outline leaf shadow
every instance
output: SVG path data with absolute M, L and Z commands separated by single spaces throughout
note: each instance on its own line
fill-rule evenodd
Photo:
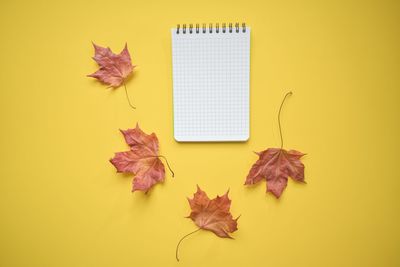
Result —
M 270 203 L 271 201 L 275 204 L 273 205 L 280 205 L 284 198 L 284 193 L 279 197 L 281 198 L 276 198 L 272 193 L 267 191 L 267 184 L 264 178 L 262 181 L 256 184 L 249 185 L 245 185 L 246 189 L 245 190 L 245 194 L 249 196 L 250 195 L 255 194 L 255 191 L 260 191 L 260 186 L 263 186 L 265 189 L 261 191 L 264 195 L 265 201 L 266 203 Z
M 125 83 L 127 84 L 131 81 L 137 79 L 138 74 L 139 76 L 140 71 L 136 70 L 134 70 L 131 75 L 130 75 L 125 79 Z
M 291 178 L 289 178 L 290 182 L 288 180 L 288 186 L 290 186 L 297 189 L 298 188 L 300 188 L 306 186 L 308 183 L 305 181 L 297 181 Z
M 155 184 L 147 191 L 146 192 L 138 190 L 135 191 L 131 191 L 131 193 L 134 197 L 135 201 L 144 201 L 149 202 L 152 197 L 152 194 L 157 194 L 153 191 L 158 190 L 163 190 L 161 189 L 165 187 L 165 184 L 166 180 L 162 181 L 164 182 L 160 182 Z M 127 178 L 131 179 L 131 184 L 132 184 L 135 177 L 136 176 L 132 173 L 119 173 L 123 175 L 121 175 L 122 179 L 126 179 Z

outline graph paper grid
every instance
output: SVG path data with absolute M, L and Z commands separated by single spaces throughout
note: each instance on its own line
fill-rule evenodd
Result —
M 250 61 L 250 28 L 246 26 L 246 32 L 218 32 L 217 34 L 214 28 L 212 33 L 207 32 L 177 33 L 175 29 L 171 29 L 172 39 L 173 87 L 174 122 L 174 138 L 179 142 L 207 142 L 230 141 L 247 141 L 249 137 L 249 83 Z

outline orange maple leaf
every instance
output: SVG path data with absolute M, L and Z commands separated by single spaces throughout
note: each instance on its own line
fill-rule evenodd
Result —
M 124 136 L 126 142 L 130 147 L 129 151 L 115 153 L 115 156 L 109 161 L 116 167 L 117 172 L 128 173 L 132 173 L 135 175 L 133 182 L 132 192 L 137 190 L 146 192 L 155 184 L 164 181 L 165 175 L 165 169 L 163 164 L 160 159 L 160 157 L 167 159 L 163 156 L 158 154 L 158 147 L 159 143 L 157 137 L 154 133 L 147 135 L 141 130 L 137 124 L 135 129 L 121 130 L 121 132 Z M 171 171 L 173 177 L 174 175 L 173 171 L 170 168 L 168 162 L 166 161 L 167 165 Z
M 178 243 L 176 250 L 176 258 L 179 262 L 178 253 L 178 248 L 183 239 L 192 234 L 202 229 L 211 231 L 221 238 L 233 238 L 228 234 L 237 231 L 237 221 L 240 216 L 234 219 L 230 211 L 231 200 L 228 197 L 229 189 L 222 197 L 218 196 L 215 198 L 210 200 L 205 192 L 201 190 L 199 186 L 197 186 L 197 191 L 192 199 L 188 198 L 189 203 L 192 211 L 188 217 L 200 228 L 184 236 Z
M 237 230 L 237 218 L 233 219 L 232 215 L 229 210 L 230 209 L 231 201 L 228 197 L 229 190 L 222 197 L 218 196 L 214 199 L 210 200 L 205 192 L 201 190 L 199 186 L 197 186 L 197 191 L 192 199 L 188 198 L 189 203 L 192 210 L 190 214 L 187 218 L 192 219 L 197 226 L 202 229 L 211 231 L 215 233 L 219 237 L 231 238 L 228 233 L 231 233 Z

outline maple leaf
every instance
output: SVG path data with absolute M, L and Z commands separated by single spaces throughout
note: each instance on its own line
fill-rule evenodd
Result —
M 195 224 L 200 228 L 214 232 L 217 236 L 227 238 L 231 238 L 228 233 L 231 233 L 237 230 L 237 218 L 234 220 L 229 210 L 230 209 L 231 201 L 228 197 L 229 189 L 222 197 L 218 196 L 214 199 L 210 200 L 205 192 L 201 190 L 199 186 L 197 186 L 197 191 L 192 199 L 188 199 L 190 206 L 192 210 L 190 214 L 187 218 L 192 219 Z
M 158 154 L 158 147 L 159 143 L 157 137 L 154 133 L 147 135 L 140 129 L 138 123 L 134 129 L 120 130 L 124 137 L 126 142 L 130 147 L 129 151 L 115 153 L 115 156 L 109 161 L 116 167 L 117 172 L 128 173 L 132 173 L 135 175 L 133 182 L 132 192 L 137 190 L 147 192 L 155 183 L 163 182 L 165 177 L 165 169 L 163 164 L 160 159 L 160 157 L 166 159 L 164 156 Z M 168 163 L 166 160 L 169 169 L 174 177 L 174 173 L 170 168 Z
M 256 154 L 260 157 L 259 158 L 250 170 L 245 182 L 245 185 L 250 185 L 258 183 L 263 179 L 266 179 L 267 185 L 267 192 L 271 192 L 276 198 L 280 197 L 287 185 L 288 177 L 290 177 L 296 181 L 305 183 L 304 178 L 304 166 L 300 159 L 304 154 L 295 150 L 288 150 L 283 149 L 283 142 L 280 118 L 281 110 L 286 97 L 292 94 L 292 92 L 288 92 L 285 96 L 280 106 L 278 117 L 279 128 L 281 140 L 281 148 L 269 148 Z
M 188 198 L 189 203 L 192 210 L 190 214 L 187 218 L 192 219 L 195 224 L 200 228 L 184 236 L 179 242 L 176 249 L 176 258 L 179 262 L 178 254 L 178 250 L 179 246 L 183 239 L 192 234 L 202 229 L 211 231 L 220 237 L 225 238 L 232 238 L 229 234 L 237 230 L 237 221 L 240 216 L 235 219 L 234 220 L 230 210 L 231 201 L 228 197 L 229 189 L 222 197 L 218 196 L 214 199 L 210 200 L 205 192 L 201 190 L 199 186 L 197 186 L 197 191 L 192 199 Z
M 123 83 L 125 90 L 126 96 L 129 104 L 134 110 L 135 108 L 131 103 L 129 99 L 127 90 L 125 82 L 127 78 L 133 71 L 136 66 L 131 64 L 131 58 L 126 43 L 123 50 L 118 55 L 113 53 L 109 47 L 105 48 L 97 45 L 93 43 L 95 54 L 93 58 L 98 64 L 100 67 L 98 71 L 86 76 L 95 78 L 105 84 L 115 88 L 120 87 Z
M 252 167 L 246 179 L 245 185 L 251 185 L 257 183 L 265 178 L 267 182 L 267 191 L 279 198 L 286 187 L 289 176 L 296 181 L 304 182 L 304 166 L 299 159 L 305 154 L 295 150 L 291 150 L 287 151 L 279 148 L 270 148 L 256 154 L 260 157 Z
M 101 68 L 94 73 L 86 76 L 95 78 L 99 80 L 105 84 L 110 86 L 116 88 L 122 85 L 127 77 L 131 74 L 135 66 L 131 64 L 131 59 L 126 43 L 123 50 L 118 55 L 113 53 L 109 47 L 105 48 L 97 45 L 93 43 L 95 51 L 95 55 L 93 58 L 99 65 Z

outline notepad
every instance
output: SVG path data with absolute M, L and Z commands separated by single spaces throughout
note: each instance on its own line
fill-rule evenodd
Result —
M 174 139 L 179 142 L 202 142 L 245 141 L 249 140 L 249 84 L 250 62 L 250 28 L 243 24 L 239 28 L 239 24 L 234 25 L 230 24 L 203 25 L 184 25 L 171 29 L 172 41 L 173 87 L 174 129 Z

